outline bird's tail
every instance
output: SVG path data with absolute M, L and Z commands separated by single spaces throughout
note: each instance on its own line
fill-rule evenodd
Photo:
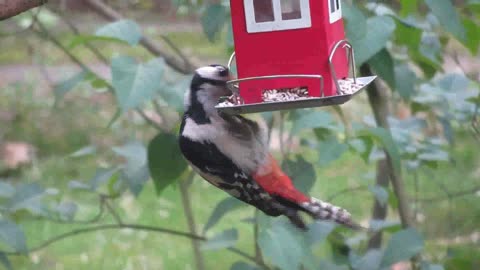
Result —
M 311 197 L 310 201 L 301 203 L 300 206 L 303 211 L 307 213 L 315 219 L 322 220 L 330 220 L 343 225 L 350 228 L 355 229 L 361 229 L 362 227 L 358 224 L 353 221 L 350 213 L 346 210 L 342 208 L 320 200 Z
M 253 176 L 257 183 L 270 194 L 278 198 L 282 201 L 288 201 L 290 205 L 295 205 L 297 209 L 307 213 L 315 219 L 322 220 L 330 220 L 354 229 L 362 228 L 352 220 L 351 215 L 348 211 L 340 207 L 307 196 L 295 188 L 290 178 L 282 170 L 274 158 L 270 157 L 268 162 Z

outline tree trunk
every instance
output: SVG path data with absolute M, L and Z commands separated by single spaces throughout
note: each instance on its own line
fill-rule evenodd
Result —
M 394 192 L 398 200 L 398 209 L 403 228 L 413 227 L 413 222 L 411 218 L 410 209 L 408 203 L 408 199 L 406 195 L 403 181 L 400 171 L 396 171 L 394 167 L 389 153 L 385 151 L 388 169 L 387 171 L 391 180 Z M 378 82 L 374 82 L 367 91 L 370 104 L 374 114 L 377 126 L 381 127 L 390 132 L 390 128 L 388 122 L 388 117 L 391 113 L 388 104 L 388 98 L 386 94 L 386 89 L 379 87 Z M 372 72 L 370 67 L 368 64 L 364 64 L 360 67 L 362 75 L 371 76 Z
M 376 180 L 376 185 L 388 189 L 389 183 L 388 165 L 386 159 L 378 161 L 377 165 Z M 385 220 L 387 216 L 388 210 L 388 205 L 383 205 L 377 200 L 375 200 L 372 212 L 372 220 Z M 382 232 L 376 232 L 370 239 L 368 245 L 368 249 L 380 249 L 382 242 Z

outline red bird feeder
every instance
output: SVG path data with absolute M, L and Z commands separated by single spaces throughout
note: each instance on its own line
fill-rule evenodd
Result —
M 237 114 L 334 105 L 345 103 L 374 80 L 376 76 L 357 78 L 355 72 L 354 50 L 351 45 L 345 38 L 344 26 L 342 17 L 341 0 L 231 0 L 231 10 L 235 49 L 228 64 L 229 68 L 236 59 L 238 79 L 229 81 L 227 85 L 233 92 L 233 96 L 218 104 L 217 109 L 230 114 Z

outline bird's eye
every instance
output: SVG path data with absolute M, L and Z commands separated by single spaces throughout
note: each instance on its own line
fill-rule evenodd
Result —
M 218 75 L 221 77 L 226 77 L 230 74 L 229 73 L 228 69 L 227 69 L 223 67 L 218 67 Z

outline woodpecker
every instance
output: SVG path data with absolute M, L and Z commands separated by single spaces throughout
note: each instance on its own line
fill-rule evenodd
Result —
M 179 143 L 182 154 L 194 171 L 207 181 L 218 188 L 224 190 L 232 196 L 255 207 L 270 216 L 276 216 L 285 215 L 297 228 L 306 229 L 306 224 L 299 214 L 299 211 L 305 212 L 315 219 L 332 221 L 353 228 L 359 227 L 352 221 L 350 213 L 339 207 L 307 196 L 295 188 L 290 178 L 282 170 L 277 162 L 269 152 L 268 145 L 267 130 L 264 124 L 256 122 L 239 115 L 228 115 L 217 111 L 215 107 L 220 97 L 232 95 L 231 91 L 226 86 L 226 82 L 231 79 L 229 69 L 221 65 L 211 65 L 197 69 L 192 79 L 189 91 L 186 92 L 184 102 L 185 110 L 180 129 Z

